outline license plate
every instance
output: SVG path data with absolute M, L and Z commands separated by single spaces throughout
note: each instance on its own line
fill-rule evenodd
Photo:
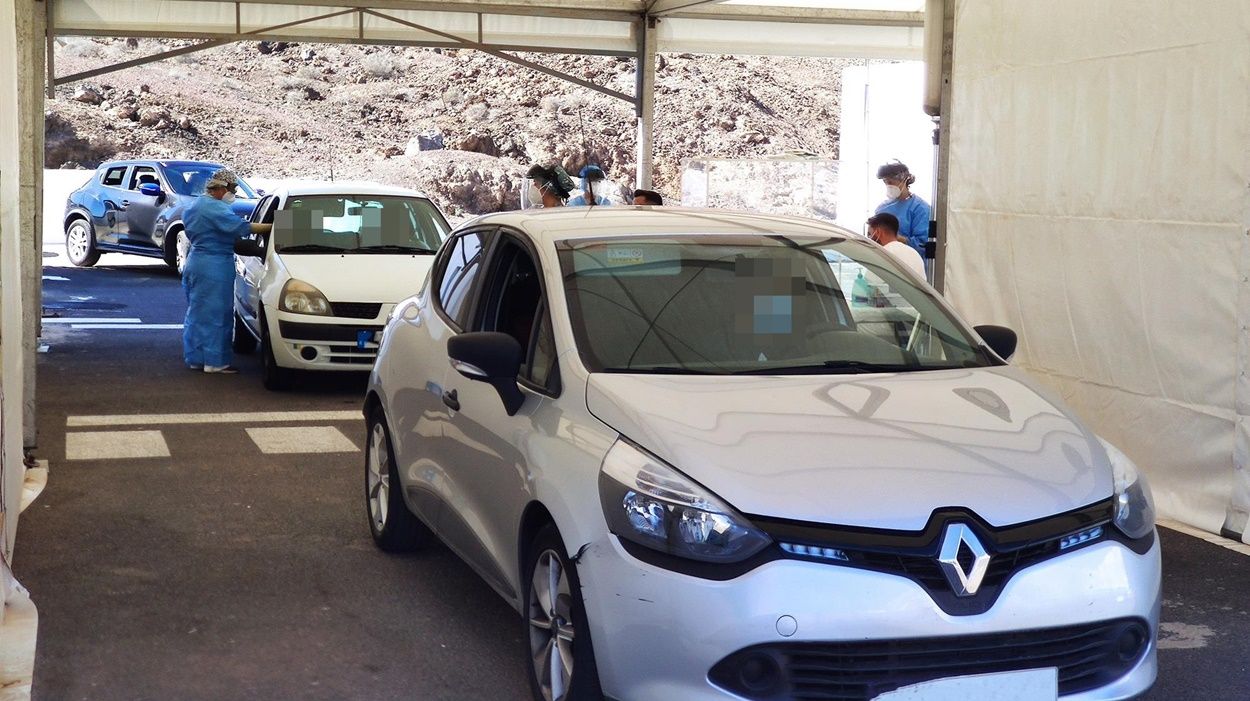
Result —
M 368 342 L 372 340 L 374 332 L 370 330 L 360 330 L 357 334 L 357 348 L 362 350 L 366 348 Z
M 967 701 L 971 699 L 993 699 L 997 701 L 1056 701 L 1058 696 L 1057 681 L 1057 670 L 1052 668 L 958 677 L 935 680 L 905 687 L 876 697 L 876 701 Z

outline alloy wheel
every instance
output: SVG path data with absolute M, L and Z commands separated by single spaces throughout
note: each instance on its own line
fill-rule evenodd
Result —
M 177 270 L 180 274 L 184 272 L 190 245 L 189 241 L 184 230 L 179 230 L 177 234 L 175 246 L 176 252 L 175 257 Z
M 81 261 L 85 259 L 90 248 L 90 233 L 87 227 L 80 222 L 76 222 L 71 226 L 67 236 L 67 253 L 72 261 Z
M 389 502 L 389 457 L 384 426 L 379 422 L 374 424 L 370 437 L 370 447 L 367 460 L 367 494 L 370 517 L 376 533 L 381 533 L 386 525 Z
M 568 693 L 573 672 L 573 642 L 575 635 L 572 619 L 572 602 L 568 577 L 559 554 L 549 548 L 542 553 L 536 562 L 529 592 L 528 617 L 530 624 L 530 653 L 535 672 L 544 697 L 547 701 L 561 701 Z

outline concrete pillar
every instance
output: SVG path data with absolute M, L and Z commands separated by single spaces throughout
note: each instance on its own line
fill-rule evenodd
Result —
M 3 511 L 0 527 L 0 569 L 11 562 L 22 485 L 25 474 L 22 448 L 34 443 L 35 350 L 41 306 L 41 200 L 43 157 L 43 96 L 46 7 L 40 0 L 0 0 L 0 422 L 0 505 Z M 5 588 L 5 572 L 0 572 L 0 590 Z
M 656 73 L 656 28 L 657 18 L 646 16 L 639 22 L 637 66 L 635 94 L 635 102 L 637 125 L 637 163 L 636 187 L 643 189 L 651 189 L 652 179 L 655 79 Z

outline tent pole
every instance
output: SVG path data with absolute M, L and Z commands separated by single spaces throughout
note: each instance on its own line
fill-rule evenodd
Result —
M 650 189 L 652 185 L 653 162 L 654 106 L 656 67 L 656 31 L 657 17 L 645 16 L 640 19 L 638 26 L 638 46 L 635 96 L 635 109 L 637 121 L 637 165 L 636 186 L 642 189 Z

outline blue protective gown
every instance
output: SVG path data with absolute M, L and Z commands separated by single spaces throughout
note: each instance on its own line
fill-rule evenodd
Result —
M 575 197 L 567 201 L 567 206 L 588 206 L 588 201 L 584 194 L 580 194 Z M 611 200 L 603 196 L 596 196 L 595 201 L 596 206 L 611 206 L 612 204 Z
M 229 366 L 232 360 L 234 258 L 233 245 L 235 240 L 251 233 L 249 224 L 232 211 L 229 205 L 208 195 L 202 195 L 186 209 L 183 220 L 191 246 L 183 275 L 183 284 L 188 303 L 184 326 L 184 361 L 189 366 Z
M 880 204 L 876 209 L 876 214 L 889 213 L 895 216 L 899 221 L 899 233 L 903 238 L 924 257 L 925 245 L 929 237 L 929 224 L 932 214 L 930 205 L 917 195 L 913 194 L 906 200 L 889 200 Z

